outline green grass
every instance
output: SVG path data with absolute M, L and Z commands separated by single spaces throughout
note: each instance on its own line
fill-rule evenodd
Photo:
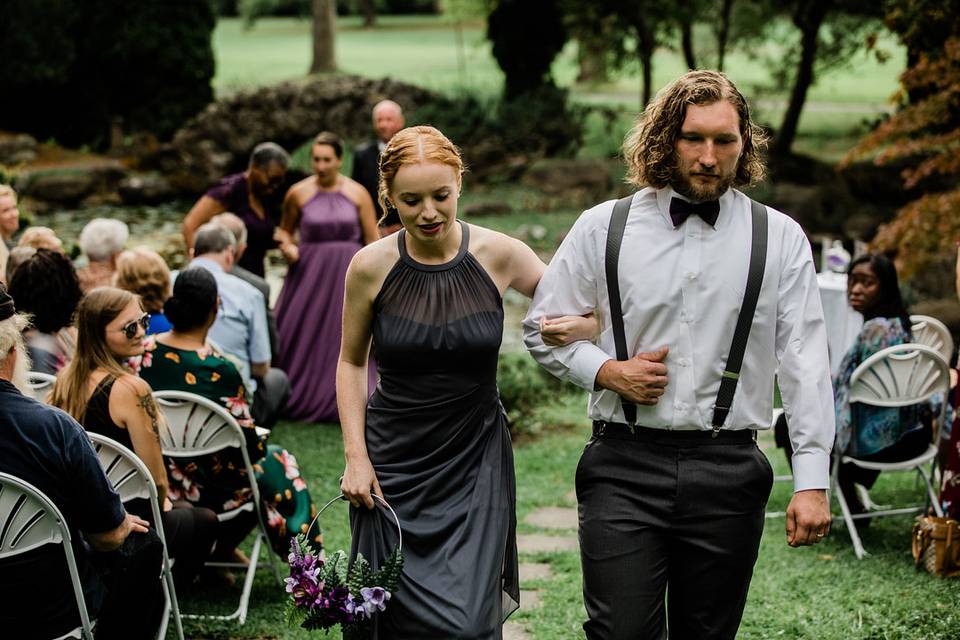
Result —
M 793 550 L 785 545 L 783 518 L 768 518 L 739 638 L 762 640 L 773 638 L 830 640 L 865 639 L 934 640 L 956 638 L 960 619 L 960 582 L 940 579 L 914 571 L 909 551 L 911 522 L 908 516 L 876 520 L 863 538 L 870 555 L 858 562 L 843 527 L 839 525 L 821 545 Z M 536 528 L 523 522 L 525 516 L 541 506 L 571 506 L 574 471 L 589 430 L 582 398 L 575 398 L 561 410 L 565 421 L 578 423 L 578 427 L 546 432 L 538 439 L 515 444 L 519 533 L 536 532 Z M 539 609 L 518 611 L 511 619 L 523 623 L 532 638 L 555 640 L 583 638 L 580 628 L 585 616 L 581 601 L 579 556 L 574 552 L 524 555 L 522 561 L 550 562 L 554 577 L 521 585 L 525 588 L 539 588 L 542 604 Z M 343 467 L 339 430 L 335 426 L 282 423 L 273 431 L 272 440 L 296 454 L 317 502 L 336 494 L 338 479 Z M 288 629 L 281 620 L 285 594 L 264 571 L 255 581 L 250 616 L 243 628 L 234 623 L 185 621 L 187 637 L 225 639 L 306 638 L 311 635 L 299 629 Z M 923 493 L 908 474 L 883 474 L 871 494 L 876 501 L 908 500 Z M 322 516 L 328 550 L 349 547 L 345 505 L 335 505 Z M 216 595 L 197 590 L 181 595 L 181 607 L 187 611 L 224 610 L 216 601 L 232 604 L 239 591 L 222 589 Z M 768 507 L 769 512 L 785 511 L 792 489 L 788 483 L 776 483 Z M 778 474 L 786 473 L 786 464 L 780 451 L 772 448 L 772 437 L 767 433 L 760 439 Z
M 504 78 L 491 54 L 482 22 L 467 23 L 463 30 L 462 66 L 453 25 L 440 16 L 379 16 L 376 29 L 362 29 L 358 17 L 340 18 L 335 49 L 341 71 L 375 78 L 388 77 L 448 93 L 464 89 L 489 95 L 498 94 Z M 848 64 L 822 73 L 808 94 L 807 105 L 799 125 L 798 149 L 836 160 L 866 129 L 864 125 L 889 109 L 889 98 L 898 88 L 897 78 L 903 67 L 904 51 L 892 35 L 883 34 L 878 46 L 892 55 L 884 65 L 868 52 L 858 52 Z M 248 30 L 240 19 L 220 19 L 213 37 L 218 70 L 213 84 L 219 94 L 304 76 L 310 64 L 310 20 L 293 18 L 263 18 Z M 602 140 L 587 139 L 587 147 L 607 155 L 614 152 L 639 105 L 639 66 L 629 67 L 604 84 L 576 85 L 576 45 L 571 41 L 555 61 L 553 71 L 559 85 L 569 87 L 576 102 L 619 107 L 626 112 L 617 122 L 616 132 Z M 736 50 L 728 55 L 726 71 L 750 98 L 760 121 L 778 125 L 790 87 L 776 85 L 763 59 L 780 56 L 784 46 L 772 38 L 743 51 Z M 654 86 L 658 89 L 685 71 L 685 63 L 676 48 L 663 47 L 654 56 Z M 700 26 L 696 41 L 706 43 L 700 54 L 701 64 L 708 65 L 712 36 Z M 793 30 L 784 27 L 784 39 L 793 37 Z

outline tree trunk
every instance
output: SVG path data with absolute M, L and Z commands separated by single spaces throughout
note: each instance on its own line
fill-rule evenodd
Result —
M 576 82 L 607 82 L 609 78 L 605 54 L 606 42 L 603 38 L 597 38 L 593 36 L 583 35 L 578 38 L 578 61 L 579 71 Z
M 685 61 L 689 70 L 693 70 L 697 68 L 692 37 L 692 23 L 690 13 L 686 13 L 680 20 L 681 36 L 681 43 Z
M 724 67 L 725 55 L 726 48 L 729 36 L 730 22 L 734 0 L 723 0 L 720 11 L 718 27 L 716 31 L 718 54 L 718 60 L 717 69 L 722 72 Z
M 637 50 L 641 65 L 642 77 L 641 110 L 645 109 L 651 100 L 652 92 L 652 59 L 655 47 L 655 42 L 654 35 L 649 28 L 641 13 L 636 19 L 634 25 L 638 37 Z
M 789 154 L 797 132 L 798 124 L 808 90 L 814 80 L 814 66 L 816 58 L 818 41 L 818 33 L 828 10 L 828 2 L 824 0 L 810 0 L 799 7 L 793 20 L 801 30 L 801 55 L 789 103 L 779 130 L 771 150 L 774 155 L 784 156 Z
M 336 6 L 335 0 L 313 0 L 313 58 L 310 70 L 310 74 L 337 70 L 334 43 L 335 43 Z
M 363 24 L 364 28 L 371 28 L 375 27 L 376 21 L 376 10 L 374 0 L 359 0 L 360 9 L 364 17 L 364 21 Z

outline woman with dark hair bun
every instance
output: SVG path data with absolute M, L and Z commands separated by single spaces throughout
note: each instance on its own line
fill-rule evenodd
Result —
M 38 249 L 35 253 L 19 265 L 11 275 L 8 289 L 16 304 L 18 310 L 31 315 L 31 328 L 23 333 L 33 365 L 33 370 L 54 375 L 72 359 L 76 345 L 76 330 L 72 325 L 75 312 L 83 295 L 78 278 L 69 259 L 61 253 L 45 249 Z
M 249 411 L 248 395 L 237 367 L 207 343 L 207 334 L 217 315 L 219 303 L 216 279 L 207 269 L 196 267 L 183 270 L 174 282 L 172 296 L 164 303 L 164 314 L 172 326 L 171 331 L 147 337 L 139 374 L 155 390 L 178 390 L 193 393 L 224 405 L 242 428 L 251 462 L 255 465 L 258 485 L 265 502 L 261 505 L 274 549 L 284 556 L 289 550 L 289 536 L 305 531 L 315 512 L 306 484 L 300 476 L 295 457 L 279 447 L 269 445 L 258 435 Z M 219 513 L 232 509 L 251 499 L 242 458 L 238 451 L 232 449 L 194 459 L 188 458 L 167 459 L 171 495 L 211 509 Z M 240 555 L 235 548 L 256 524 L 256 515 L 249 512 L 220 525 L 216 555 L 231 558 Z

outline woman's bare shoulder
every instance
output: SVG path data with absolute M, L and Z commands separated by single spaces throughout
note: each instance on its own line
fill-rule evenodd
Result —
M 394 234 L 378 240 L 361 248 L 354 256 L 351 262 L 348 273 L 361 280 L 370 282 L 383 280 L 396 263 L 400 256 L 397 236 Z

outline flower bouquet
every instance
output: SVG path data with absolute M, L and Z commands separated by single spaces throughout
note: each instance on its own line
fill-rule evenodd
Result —
M 286 592 L 290 594 L 284 616 L 287 624 L 311 630 L 320 629 L 328 630 L 338 624 L 346 636 L 362 637 L 368 632 L 374 615 L 385 610 L 388 602 L 397 589 L 403 564 L 401 531 L 400 542 L 379 570 L 373 571 L 368 561 L 359 553 L 350 566 L 346 553 L 340 549 L 324 562 L 303 533 L 291 539 L 291 552 L 288 557 L 291 576 L 285 579 Z M 378 496 L 373 496 L 388 508 L 400 532 L 399 521 L 393 509 Z M 317 518 L 329 505 L 343 497 L 339 496 L 329 502 L 317 513 Z

